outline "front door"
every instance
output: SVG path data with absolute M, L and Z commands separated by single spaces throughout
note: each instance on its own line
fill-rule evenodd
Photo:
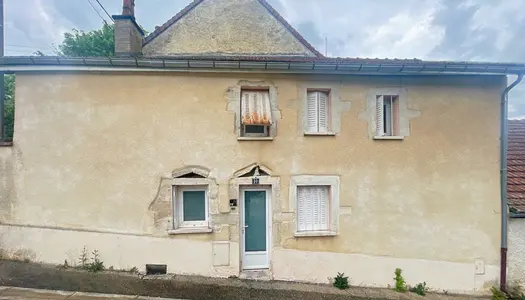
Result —
M 269 268 L 269 231 L 270 227 L 269 216 L 269 190 L 263 189 L 246 189 L 242 191 L 242 209 L 241 226 L 242 268 L 246 270 L 253 269 L 264 269 Z

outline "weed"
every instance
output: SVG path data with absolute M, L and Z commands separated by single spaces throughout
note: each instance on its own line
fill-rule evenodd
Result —
M 87 270 L 90 272 L 96 272 L 103 271 L 105 268 L 103 263 L 100 259 L 99 253 L 98 250 L 94 250 L 92 253 L 92 257 L 91 261 L 87 266 Z
M 65 269 L 69 268 L 69 265 L 67 260 L 68 259 L 64 260 L 64 264 L 59 264 L 57 267 L 60 269 Z
M 88 255 L 87 251 L 86 246 L 84 246 L 80 255 L 79 260 L 80 268 L 85 269 L 87 268 L 88 262 Z
M 525 300 L 525 295 L 523 290 L 520 284 L 516 283 L 510 285 L 507 290 L 506 292 L 501 291 L 500 289 L 496 287 L 492 287 L 491 289 L 492 295 L 492 300 Z
M 128 271 L 133 274 L 138 274 L 139 272 L 137 267 L 133 267 Z
M 338 273 L 336 277 L 334 279 L 333 286 L 339 289 L 348 289 L 349 287 L 349 283 L 348 276 L 344 276 L 344 273 Z
M 443 291 L 442 291 L 444 295 L 449 295 L 449 291 L 444 289 Z
M 415 286 L 410 288 L 410 292 L 413 292 L 421 296 L 425 296 L 428 289 L 426 287 L 426 282 L 422 282 L 424 283 L 419 283 Z
M 492 292 L 492 300 L 506 300 L 507 298 L 506 294 L 500 290 L 500 289 L 496 287 L 492 287 L 490 291 Z
M 112 266 L 111 266 L 107 269 L 110 271 L 114 271 L 114 267 Z
M 402 270 L 399 268 L 398 267 L 395 271 L 395 275 L 394 279 L 395 281 L 395 285 L 394 290 L 398 292 L 405 292 L 407 291 L 407 287 L 406 282 L 402 275 Z

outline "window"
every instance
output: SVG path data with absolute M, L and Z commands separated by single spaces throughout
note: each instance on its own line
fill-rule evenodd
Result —
M 241 90 L 241 136 L 246 137 L 268 137 L 272 121 L 270 99 L 268 90 Z
M 174 221 L 179 221 L 173 223 L 180 227 L 208 227 L 208 207 L 207 186 L 174 186 L 175 204 L 175 208 Z
M 330 228 L 329 220 L 330 192 L 330 186 L 297 186 L 297 232 L 310 231 L 328 231 Z
M 380 137 L 383 136 L 399 136 L 399 95 L 376 95 L 376 135 Z
M 325 133 L 329 131 L 329 92 L 323 91 L 308 91 L 307 96 L 307 107 L 306 112 L 307 116 L 307 133 Z
M 310 236 L 333 236 L 337 234 L 338 226 L 339 202 L 339 177 L 328 175 L 301 175 L 291 177 L 290 190 L 290 200 L 291 210 L 296 212 L 296 224 L 295 237 Z

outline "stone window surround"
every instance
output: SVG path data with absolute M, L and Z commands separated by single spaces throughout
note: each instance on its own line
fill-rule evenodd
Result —
M 271 141 L 276 136 L 277 130 L 277 123 L 280 118 L 281 120 L 281 111 L 278 109 L 277 90 L 276 86 L 271 82 L 267 81 L 255 81 L 241 80 L 236 85 L 229 88 L 227 98 L 228 103 L 227 110 L 235 113 L 235 133 L 239 141 L 251 141 L 255 140 L 264 141 Z M 269 137 L 243 137 L 241 127 L 241 92 L 243 89 L 252 90 L 268 90 L 269 92 L 270 103 L 272 115 L 272 125 L 270 126 Z
M 409 99 L 407 89 L 403 87 L 381 87 L 379 88 L 372 88 L 367 93 L 366 100 L 367 106 L 366 111 L 359 113 L 359 119 L 364 120 L 368 122 L 368 132 L 369 138 L 376 140 L 401 140 L 410 135 L 410 119 L 415 118 L 420 116 L 420 111 L 409 109 L 408 106 Z M 399 103 L 399 133 L 395 136 L 377 136 L 376 133 L 376 97 L 380 95 L 397 95 Z
M 298 131 L 299 136 L 335 136 L 341 132 L 341 121 L 342 113 L 350 109 L 350 101 L 342 101 L 340 95 L 340 82 L 328 82 L 324 83 L 320 82 L 305 82 L 300 84 L 298 93 L 300 106 L 299 104 L 298 118 L 299 118 L 298 122 L 299 126 Z M 310 91 L 320 91 L 329 92 L 329 121 L 330 127 L 328 132 L 308 132 L 307 111 L 307 93 Z
M 321 185 L 326 186 L 330 186 L 330 220 L 331 222 L 329 231 L 313 231 L 297 232 L 297 215 L 293 224 L 294 237 L 336 236 L 338 234 L 339 216 L 340 177 L 336 175 L 296 175 L 291 177 L 289 189 L 289 199 L 290 211 L 297 214 L 297 190 L 297 186 L 316 186 Z

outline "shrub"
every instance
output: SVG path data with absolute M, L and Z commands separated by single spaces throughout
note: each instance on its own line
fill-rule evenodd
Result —
M 413 292 L 421 296 L 425 296 L 426 294 L 427 289 L 426 286 L 426 282 L 422 282 L 424 283 L 419 283 L 415 286 L 410 288 L 410 292 Z
M 395 275 L 394 279 L 395 281 L 395 285 L 394 290 L 398 292 L 405 292 L 408 290 L 407 287 L 406 283 L 402 275 L 402 270 L 399 268 L 398 267 L 395 271 Z
M 333 286 L 339 289 L 348 289 L 349 287 L 349 283 L 348 276 L 344 276 L 344 273 L 338 273 L 334 280 Z

